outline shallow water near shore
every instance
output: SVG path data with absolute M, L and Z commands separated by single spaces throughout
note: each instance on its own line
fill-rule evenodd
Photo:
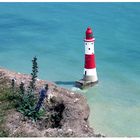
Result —
M 77 90 L 73 86 L 74 81 L 81 79 L 83 74 L 84 58 L 84 45 L 83 40 L 86 28 L 90 25 L 93 30 L 96 41 L 95 42 L 95 48 L 96 60 L 99 83 L 94 87 L 82 91 L 78 90 L 82 94 L 87 97 L 87 100 L 90 106 L 90 123 L 96 131 L 108 136 L 129 136 L 133 137 L 140 136 L 140 87 L 139 85 L 140 81 L 140 67 L 139 63 L 140 59 L 140 42 L 139 38 L 140 34 L 140 3 L 10 3 L 0 3 L 0 66 L 23 73 L 31 73 L 31 58 L 36 55 L 38 59 L 39 69 L 39 78 L 56 82 L 59 85 L 73 90 Z

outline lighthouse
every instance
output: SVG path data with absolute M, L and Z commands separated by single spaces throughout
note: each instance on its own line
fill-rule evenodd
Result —
M 96 69 L 95 54 L 94 47 L 95 39 L 93 35 L 92 29 L 89 27 L 88 27 L 85 34 L 84 44 L 85 46 L 85 57 L 84 70 L 83 79 L 82 79 L 78 81 L 76 81 L 76 86 L 82 89 L 86 87 L 92 86 L 96 84 L 98 81 L 97 73 Z
M 84 75 L 83 80 L 87 81 L 96 82 L 98 81 L 96 69 L 95 57 L 94 50 L 94 45 L 95 39 L 93 35 L 93 33 L 90 27 L 88 27 L 86 31 L 86 38 L 84 39 L 85 47 L 85 62 L 84 71 Z

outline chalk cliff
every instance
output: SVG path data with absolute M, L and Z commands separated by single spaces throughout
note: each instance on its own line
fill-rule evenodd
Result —
M 14 109 L 8 112 L 7 118 L 5 124 L 7 131 L 9 131 L 9 136 L 26 136 L 31 137 L 35 136 L 40 137 L 98 137 L 102 136 L 99 134 L 95 134 L 93 128 L 90 127 L 88 121 L 90 110 L 85 97 L 80 94 L 76 93 L 64 88 L 57 86 L 55 83 L 38 79 L 37 78 L 36 87 L 37 87 L 36 91 L 36 95 L 37 95 L 39 91 L 45 84 L 49 84 L 49 88 L 48 92 L 51 99 L 51 104 L 49 103 L 48 105 L 48 101 L 46 98 L 45 105 L 47 113 L 54 113 L 54 112 L 60 116 L 59 120 L 54 123 L 52 128 L 52 122 L 47 121 L 47 116 L 45 116 L 40 120 L 35 123 L 34 121 L 34 123 L 30 120 L 26 118 L 20 113 L 15 110 Z M 3 84 L 8 85 L 7 86 L 11 84 L 11 79 L 16 79 L 16 83 L 17 87 L 21 82 L 24 82 L 26 87 L 31 79 L 30 75 L 13 72 L 6 69 L 0 68 L 0 82 L 1 86 Z

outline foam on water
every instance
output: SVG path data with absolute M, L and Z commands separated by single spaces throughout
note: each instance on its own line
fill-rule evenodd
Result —
M 82 94 L 87 97 L 87 100 L 90 106 L 90 122 L 96 131 L 109 136 L 140 136 L 140 124 L 139 126 L 140 118 L 140 85 L 139 87 L 140 79 L 140 67 L 139 63 L 140 59 L 140 43 L 139 39 L 140 33 L 140 3 L 11 3 L 0 3 L 0 65 L 9 69 L 25 73 L 31 73 L 31 60 L 33 56 L 37 55 L 39 66 L 39 78 L 50 80 L 56 82 L 58 85 L 67 87 L 75 91 L 77 89 L 73 87 L 75 81 L 81 79 L 83 75 L 84 57 L 84 45 L 83 40 L 85 31 L 88 25 L 92 27 L 96 41 L 95 44 L 95 50 L 98 76 L 99 78 L 99 84 L 92 88 L 82 91 L 78 90 Z

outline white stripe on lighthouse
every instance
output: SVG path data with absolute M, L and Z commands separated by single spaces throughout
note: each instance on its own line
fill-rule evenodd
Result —
M 92 69 L 88 69 L 84 68 L 84 75 L 86 70 L 86 75 L 93 76 L 91 75 L 96 75 L 96 68 Z
M 85 42 L 85 54 L 91 55 L 89 54 L 94 54 L 94 42 Z
M 84 68 L 84 74 L 85 78 L 91 81 L 92 82 L 98 81 L 97 72 L 96 73 L 96 68 L 92 69 L 88 69 Z

